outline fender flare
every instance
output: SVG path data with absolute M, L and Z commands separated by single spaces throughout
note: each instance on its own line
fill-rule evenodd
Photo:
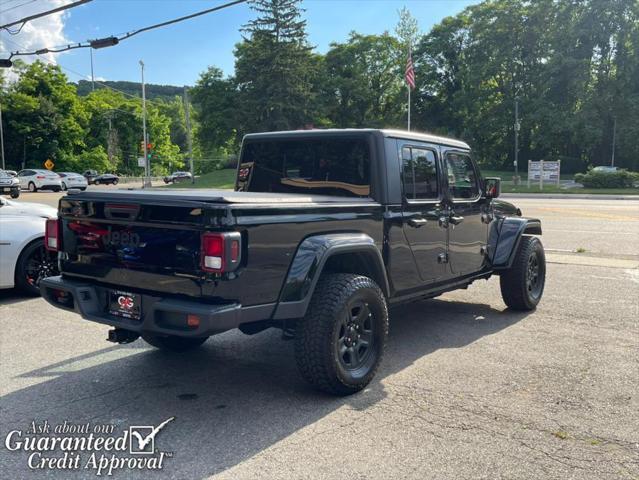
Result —
M 494 270 L 502 270 L 510 268 L 521 239 L 522 235 L 542 235 L 541 222 L 539 219 L 533 219 L 521 217 L 506 217 L 498 222 L 493 222 L 489 235 L 489 250 L 492 252 L 491 259 L 492 266 Z
M 373 278 L 379 285 L 385 296 L 389 295 L 389 284 L 381 252 L 371 237 L 365 234 L 357 233 L 341 233 L 337 234 L 316 235 L 308 237 L 301 242 L 291 263 L 284 283 L 281 290 L 278 304 L 273 314 L 273 320 L 300 318 L 304 316 L 318 281 L 327 262 L 333 256 L 348 253 L 358 253 L 366 255 L 368 261 L 367 266 L 371 271 Z

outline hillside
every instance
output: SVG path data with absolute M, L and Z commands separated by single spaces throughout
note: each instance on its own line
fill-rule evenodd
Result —
M 169 85 L 145 84 L 146 96 L 149 99 L 155 99 L 160 98 L 167 99 L 171 99 L 177 95 L 181 96 L 183 93 L 183 87 Z M 95 88 L 105 88 L 104 85 L 131 95 L 141 96 L 141 85 L 139 82 L 119 81 L 104 81 L 95 84 Z M 78 95 L 83 96 L 88 95 L 92 90 L 91 81 L 81 80 L 76 84 Z

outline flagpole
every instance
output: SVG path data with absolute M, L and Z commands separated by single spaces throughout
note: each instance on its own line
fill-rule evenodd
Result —
M 411 129 L 411 90 L 410 85 L 407 86 L 408 90 L 408 131 L 412 130 Z
M 411 129 L 411 88 L 410 83 L 409 85 L 407 81 L 408 97 L 408 111 L 407 126 L 407 130 L 410 131 Z M 411 59 L 411 47 L 409 42 L 409 46 L 408 53 L 409 59 Z

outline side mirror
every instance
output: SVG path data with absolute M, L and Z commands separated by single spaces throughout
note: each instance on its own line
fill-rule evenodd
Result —
M 501 179 L 498 177 L 488 177 L 484 179 L 485 197 L 491 199 L 496 198 L 500 196 L 501 192 Z

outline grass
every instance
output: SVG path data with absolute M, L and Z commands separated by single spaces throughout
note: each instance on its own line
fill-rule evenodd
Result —
M 504 181 L 512 181 L 512 177 L 514 176 L 514 171 L 510 171 L 490 170 L 484 169 L 480 167 L 481 174 L 485 177 L 500 177 Z M 561 180 L 573 180 L 575 174 L 564 174 L 559 175 Z M 519 175 L 522 182 L 526 182 L 528 177 L 527 176 L 527 170 L 522 171 L 520 169 Z M 527 165 L 524 167 L 527 169 Z
M 223 189 L 233 189 L 235 185 L 236 171 L 235 169 L 222 169 L 224 170 L 219 170 L 196 177 L 194 184 L 186 182 L 181 182 L 169 185 L 165 188 L 200 188 Z
M 587 250 L 583 247 L 579 247 L 574 251 L 577 253 L 585 253 Z
M 525 184 L 517 186 L 502 183 L 502 193 L 554 193 L 571 195 L 569 194 L 603 194 L 626 195 L 639 195 L 639 188 L 623 188 L 605 189 L 579 188 L 563 189 L 553 185 L 544 185 L 543 190 L 540 190 L 538 185 L 532 185 L 529 189 Z

